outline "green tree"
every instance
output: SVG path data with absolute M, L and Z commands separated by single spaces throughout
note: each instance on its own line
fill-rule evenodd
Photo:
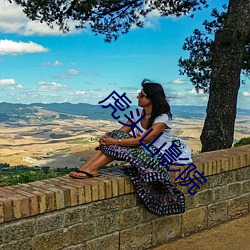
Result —
M 52 28 L 56 23 L 64 33 L 65 32 L 69 31 L 69 21 L 76 21 L 76 27 L 81 29 L 89 26 L 95 34 L 101 34 L 105 35 L 105 40 L 109 42 L 113 39 L 117 39 L 120 35 L 128 32 L 133 24 L 139 27 L 143 27 L 143 18 L 150 12 L 157 9 L 161 15 L 164 16 L 172 15 L 179 16 L 187 14 L 190 12 L 207 6 L 206 0 L 174 0 L 156 1 L 148 0 L 144 1 L 140 0 L 126 0 L 122 1 L 116 0 L 70 0 L 44 0 L 40 1 L 36 0 L 7 0 L 22 6 L 25 14 L 32 20 L 38 20 L 46 23 Z
M 233 136 L 236 112 L 237 98 L 240 80 L 240 73 L 244 77 L 249 78 L 250 72 L 250 39 L 249 14 L 250 16 L 249 2 L 244 7 L 240 5 L 245 1 L 238 1 L 238 3 L 231 2 L 230 8 L 227 12 L 227 5 L 223 6 L 225 11 L 221 13 L 214 9 L 211 15 L 215 19 L 209 22 L 204 20 L 204 30 L 195 29 L 192 36 L 186 38 L 183 49 L 191 52 L 188 59 L 179 58 L 179 64 L 182 68 L 180 71 L 181 74 L 186 74 L 190 79 L 197 91 L 202 90 L 205 92 L 211 92 L 207 110 L 207 116 L 201 137 L 202 145 L 202 151 L 208 151 L 231 147 L 233 140 Z M 241 11 L 243 16 L 249 17 L 245 19 L 240 16 Z M 221 60 L 219 60 L 216 53 L 221 56 Z M 239 8 L 240 13 L 236 13 L 237 8 Z M 218 63 L 216 68 L 215 66 L 216 61 Z M 215 34 L 217 39 L 214 39 Z M 228 55 L 224 52 L 227 51 Z M 220 65 L 225 67 L 219 67 Z
M 195 29 L 193 33 L 190 37 L 186 38 L 183 47 L 184 51 L 189 51 L 189 57 L 185 59 L 181 58 L 179 59 L 180 73 L 182 75 L 186 74 L 190 79 L 198 93 L 201 89 L 205 92 L 209 92 L 209 87 L 211 78 L 212 68 L 212 50 L 214 43 L 214 35 L 218 30 L 223 28 L 227 17 L 227 5 L 223 5 L 224 11 L 219 13 L 217 9 L 213 9 L 211 15 L 213 18 L 212 22 L 206 20 L 203 22 L 204 30 Z M 242 62 L 241 69 L 242 76 L 246 79 L 250 77 L 250 36 L 246 43 L 244 57 Z M 243 79 L 241 83 L 246 83 Z
M 250 33 L 250 0 L 230 0 L 226 19 L 223 27 L 217 30 L 214 41 L 211 60 L 212 66 L 211 79 L 209 89 L 209 98 L 206 112 L 207 114 L 201 136 L 202 148 L 202 152 L 216 150 L 224 148 L 228 148 L 232 146 L 233 140 L 238 93 L 240 85 L 240 77 L 242 69 L 247 41 L 249 41 Z
M 236 109 L 238 92 L 240 84 L 240 75 L 244 58 L 245 47 L 249 38 L 250 26 L 250 0 L 229 0 L 229 6 L 226 19 L 222 26 L 216 31 L 211 53 L 211 69 L 209 85 L 209 97 L 207 109 L 207 114 L 201 136 L 202 147 L 202 151 L 208 151 L 231 147 L 233 141 L 234 127 L 236 115 Z M 178 16 L 187 14 L 207 6 L 206 0 L 174 0 L 156 1 L 148 0 L 144 1 L 140 0 L 126 0 L 122 1 L 114 0 L 106 0 L 102 1 L 98 0 L 45 0 L 41 1 L 35 0 L 12 0 L 16 3 L 22 6 L 24 11 L 29 18 L 33 20 L 40 20 L 40 22 L 45 22 L 52 28 L 54 24 L 58 24 L 61 30 L 65 32 L 69 30 L 68 22 L 73 20 L 77 22 L 77 28 L 85 28 L 88 24 L 95 34 L 105 34 L 105 41 L 110 41 L 129 31 L 133 24 L 143 28 L 143 17 L 147 16 L 151 11 L 156 10 L 163 16 L 173 15 Z M 199 85 L 206 90 L 205 86 Z

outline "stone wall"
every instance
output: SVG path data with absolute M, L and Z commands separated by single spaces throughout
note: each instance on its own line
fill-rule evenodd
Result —
M 171 239 L 185 236 L 203 229 L 208 228 L 243 215 L 250 212 L 250 145 L 241 147 L 204 153 L 194 157 L 194 162 L 200 172 L 204 171 L 207 180 L 193 197 L 188 192 L 189 187 L 181 186 L 177 181 L 176 185 L 186 194 L 187 211 L 183 214 L 157 217 L 147 211 L 138 197 L 128 177 L 122 174 L 120 169 L 104 170 L 100 177 L 86 180 L 78 180 L 67 177 L 56 178 L 47 180 L 1 188 L 0 189 L 0 250 L 24 249 L 51 250 L 62 249 L 66 250 L 95 249 L 122 249 L 145 249 L 165 243 Z M 177 178 L 177 172 L 173 178 Z

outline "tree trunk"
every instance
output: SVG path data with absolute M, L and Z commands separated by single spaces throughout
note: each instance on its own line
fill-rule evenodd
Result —
M 241 69 L 245 47 L 250 30 L 250 0 L 230 0 L 226 24 L 223 29 L 217 31 L 212 51 L 212 74 L 210 86 L 210 91 L 207 109 L 207 114 L 201 136 L 200 138 L 202 143 L 202 152 L 211 151 L 231 147 L 233 143 L 238 91 L 240 86 L 240 77 Z

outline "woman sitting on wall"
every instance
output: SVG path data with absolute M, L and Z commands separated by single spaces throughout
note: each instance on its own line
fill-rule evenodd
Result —
M 131 166 L 127 170 L 140 198 L 144 201 L 146 207 L 152 212 L 159 215 L 175 214 L 185 212 L 185 201 L 183 193 L 179 191 L 171 181 L 167 167 L 159 161 L 162 156 L 172 145 L 171 122 L 172 115 L 170 111 L 170 107 L 166 99 L 164 91 L 160 84 L 144 80 L 142 83 L 142 87 L 141 91 L 138 95 L 138 106 L 142 107 L 141 112 L 134 112 L 133 121 L 135 122 L 141 119 L 135 126 L 136 139 L 130 134 L 132 123 L 128 120 L 125 125 L 119 129 L 108 133 L 99 140 L 99 146 L 94 154 L 85 164 L 80 167 L 78 171 L 71 172 L 68 176 L 81 179 L 99 176 L 98 169 L 114 160 L 120 160 L 128 162 Z M 152 131 L 142 138 L 150 129 Z M 144 145 L 142 147 L 141 141 Z

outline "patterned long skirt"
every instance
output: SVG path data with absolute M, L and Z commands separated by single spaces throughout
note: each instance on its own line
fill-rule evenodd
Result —
M 114 145 L 110 146 L 104 147 L 96 147 L 107 155 L 116 157 L 119 160 L 125 161 L 131 165 L 131 167 L 127 168 L 127 173 L 130 177 L 132 182 L 134 185 L 138 195 L 142 200 L 149 211 L 157 215 L 171 215 L 185 212 L 185 198 L 183 193 L 179 190 L 176 187 L 171 181 L 168 171 L 165 166 L 160 165 L 156 155 L 153 159 L 149 152 L 142 146 L 138 147 L 129 147 Z M 116 139 L 129 138 L 133 136 L 123 131 L 115 130 L 106 134 L 109 136 Z M 149 149 L 156 151 L 156 148 L 153 147 Z

